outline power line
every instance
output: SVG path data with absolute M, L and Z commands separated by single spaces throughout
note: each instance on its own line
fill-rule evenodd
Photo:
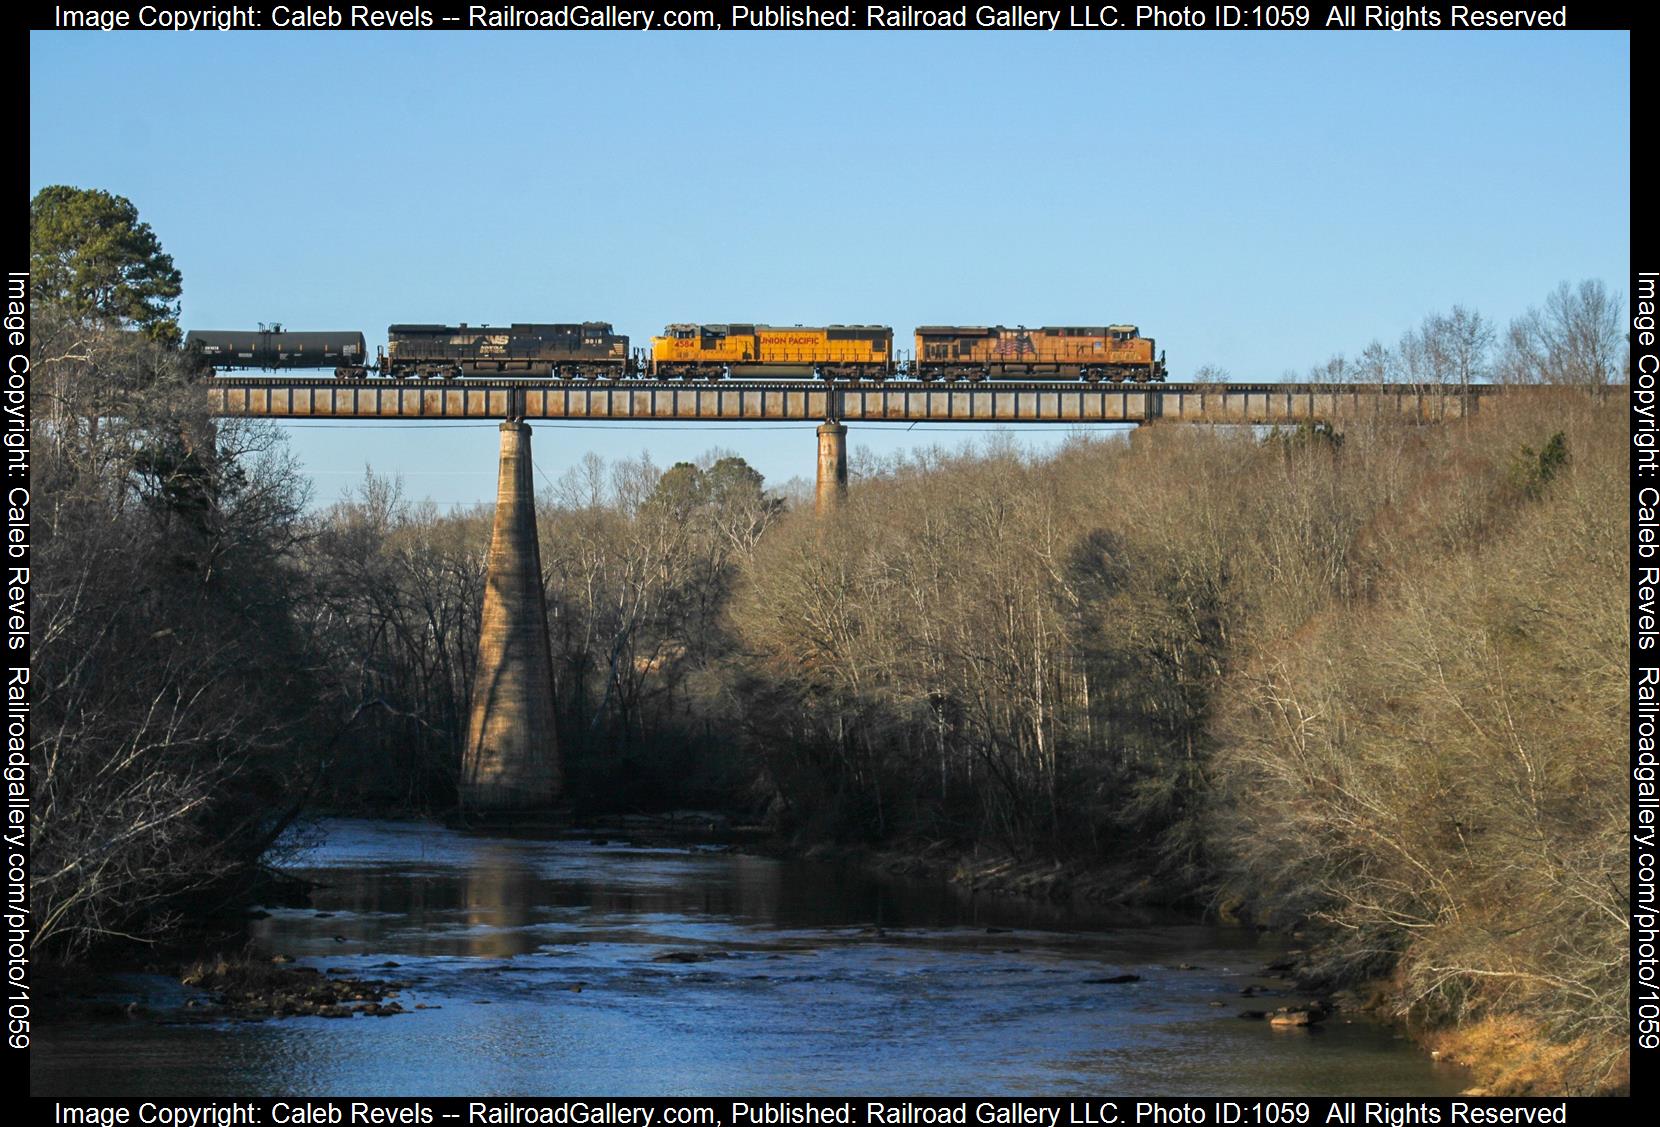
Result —
M 365 430 L 405 430 L 432 429 L 499 428 L 499 423 L 464 423 L 460 422 L 441 424 L 403 424 L 391 423 L 357 424 L 348 423 L 330 424 L 286 423 L 280 420 L 272 420 L 278 424 L 294 429 Z
M 628 431 L 743 431 L 766 430 L 809 430 L 819 425 L 812 422 L 789 424 L 760 424 L 728 426 L 657 424 L 644 426 L 603 423 L 565 423 L 536 421 L 532 429 L 558 429 Z M 368 424 L 346 423 L 333 424 L 321 423 L 285 423 L 280 420 L 272 420 L 279 424 L 297 429 L 364 430 L 468 429 L 499 428 L 499 423 L 462 422 L 431 424 L 372 423 Z
M 496 476 L 497 470 L 462 470 L 428 471 L 398 470 L 394 473 L 398 476 Z M 303 470 L 302 472 L 311 476 L 332 475 L 341 475 L 364 476 L 363 470 L 340 470 Z

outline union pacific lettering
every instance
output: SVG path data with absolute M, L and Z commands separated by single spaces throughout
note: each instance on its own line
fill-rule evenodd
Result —
M 818 344 L 823 342 L 825 338 L 820 334 L 782 334 L 764 333 L 759 335 L 764 344 Z

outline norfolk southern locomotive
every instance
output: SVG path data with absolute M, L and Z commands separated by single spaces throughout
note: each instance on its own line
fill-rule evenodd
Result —
M 380 364 L 381 373 L 396 378 L 481 376 L 519 376 L 574 379 L 621 378 L 636 373 L 626 337 L 615 334 L 609 322 L 585 322 L 565 324 L 513 324 L 508 327 L 395 324 L 388 328 L 388 344 Z
M 338 378 L 455 379 L 469 377 L 607 380 L 629 379 L 682 380 L 811 378 L 852 382 L 908 378 L 926 383 L 988 380 L 1154 382 L 1166 378 L 1165 358 L 1134 324 L 1093 327 L 922 326 L 916 330 L 914 356 L 901 362 L 894 351 L 892 328 L 881 325 L 780 326 L 751 323 L 671 323 L 645 353 L 631 353 L 628 336 L 616 334 L 609 322 L 517 323 L 504 327 L 399 323 L 388 328 L 388 344 L 372 363 L 366 360 L 362 333 L 284 333 L 278 326 L 255 333 L 199 331 L 188 334 L 185 347 L 215 368 L 333 368 Z

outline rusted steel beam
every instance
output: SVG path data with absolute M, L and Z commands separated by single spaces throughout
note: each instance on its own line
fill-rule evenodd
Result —
M 316 419 L 527 419 L 762 422 L 793 421 L 1088 424 L 1164 422 L 1270 424 L 1328 421 L 1379 415 L 1434 422 L 1476 411 L 1483 399 L 1512 390 L 1494 385 L 1443 389 L 1406 385 L 1216 384 L 1113 385 L 1000 383 L 930 385 L 896 382 L 828 387 L 818 382 L 754 383 L 731 381 L 696 384 L 460 380 L 446 383 L 383 380 L 359 382 L 223 377 L 207 383 L 210 410 L 216 415 Z

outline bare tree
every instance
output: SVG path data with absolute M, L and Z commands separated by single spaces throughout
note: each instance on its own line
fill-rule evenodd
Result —
M 1363 350 L 1349 370 L 1352 377 L 1356 382 L 1380 384 L 1390 382 L 1394 379 L 1396 372 L 1396 359 L 1389 349 L 1379 341 L 1374 339 Z
M 1344 383 L 1353 379 L 1352 368 L 1342 353 L 1335 353 L 1323 363 L 1311 366 L 1307 376 L 1308 381 L 1312 383 Z
M 280 822 L 288 783 L 301 772 L 308 715 L 305 662 L 290 617 L 295 591 L 288 581 L 304 489 L 269 428 L 240 421 L 214 421 L 177 353 L 132 331 L 93 327 L 43 307 L 32 342 L 34 366 L 57 409 L 34 419 L 35 562 L 34 739 L 30 750 L 37 789 L 31 813 L 36 852 L 36 943 L 57 954 L 74 954 L 111 937 L 152 937 L 186 900 L 249 870 Z
M 1457 385 L 1465 393 L 1471 384 L 1485 379 L 1488 373 L 1488 357 L 1495 339 L 1495 329 L 1480 313 L 1456 304 L 1449 314 L 1435 314 L 1425 319 L 1420 334 L 1436 383 Z
M 1600 280 L 1586 279 L 1575 288 L 1565 281 L 1548 296 L 1543 309 L 1532 308 L 1511 323 L 1504 342 L 1499 374 L 1505 382 L 1581 386 L 1601 389 L 1618 379 L 1623 361 L 1620 314 L 1622 302 L 1618 294 L 1610 294 Z

